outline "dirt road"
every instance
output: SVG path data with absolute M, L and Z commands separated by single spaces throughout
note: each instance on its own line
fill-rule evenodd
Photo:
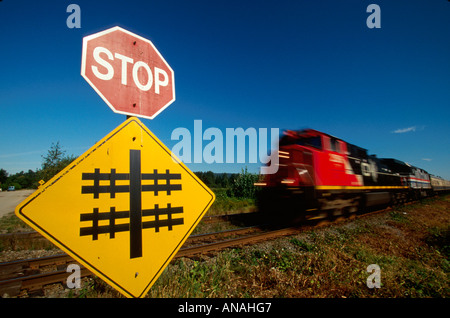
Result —
M 11 212 L 14 212 L 15 207 L 24 200 L 32 193 L 36 190 L 18 190 L 16 191 L 4 191 L 0 192 L 0 217 L 1 217 Z

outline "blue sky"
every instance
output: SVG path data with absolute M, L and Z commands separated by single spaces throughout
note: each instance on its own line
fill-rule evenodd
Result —
M 426 1 L 368 1 L 358 0 L 336 1 L 245 1 L 241 0 L 211 1 L 190 0 L 140 1 L 37 1 L 5 0 L 0 3 L 0 122 L 1 126 L 0 151 L 0 167 L 11 173 L 41 167 L 42 157 L 54 142 L 59 141 L 68 154 L 80 155 L 125 120 L 125 116 L 113 112 L 80 75 L 82 41 L 83 37 L 117 25 L 151 40 L 175 71 L 176 101 L 153 120 L 141 119 L 170 149 L 179 141 L 171 140 L 171 133 L 177 126 L 193 130 L 194 120 L 202 119 L 203 128 L 216 127 L 225 132 L 226 128 L 263 128 L 298 129 L 307 127 L 323 131 L 367 149 L 380 157 L 397 158 L 423 168 L 429 172 L 450 179 L 450 2 L 444 0 Z M 238 172 L 245 164 L 186 164 L 194 171 Z M 81 29 L 68 29 L 66 7 L 73 2 L 81 7 Z M 366 7 L 372 3 L 379 4 L 381 11 L 381 29 L 368 29 Z M 259 165 L 252 164 L 250 170 L 256 172 Z

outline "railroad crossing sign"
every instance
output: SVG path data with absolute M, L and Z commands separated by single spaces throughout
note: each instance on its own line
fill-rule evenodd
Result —
M 16 208 L 16 215 L 89 269 L 128 297 L 144 297 L 150 288 L 199 222 L 215 199 L 214 193 L 209 189 L 178 159 L 135 117 L 131 117 L 92 147 L 57 175 L 43 185 Z
M 82 61 L 81 74 L 114 112 L 129 115 L 152 119 L 175 100 L 174 72 L 156 48 L 151 41 L 119 27 L 114 27 L 83 38 Z

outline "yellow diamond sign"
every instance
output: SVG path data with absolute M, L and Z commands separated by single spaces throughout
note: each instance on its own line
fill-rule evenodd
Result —
M 214 193 L 208 188 L 178 159 L 137 118 L 132 117 L 119 126 L 57 175 L 42 186 L 16 208 L 16 215 L 89 269 L 128 297 L 144 297 L 150 288 L 202 218 L 215 199 Z

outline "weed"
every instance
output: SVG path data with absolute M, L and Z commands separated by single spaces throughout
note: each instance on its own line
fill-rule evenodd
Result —
M 283 272 L 284 272 L 292 268 L 295 260 L 295 256 L 289 251 L 283 249 L 280 251 L 275 251 L 275 253 L 271 253 L 270 255 L 271 257 L 271 261 L 274 267 Z
M 395 211 L 391 211 L 389 214 L 392 220 L 396 221 L 397 222 L 402 222 L 405 218 L 403 214 L 402 216 L 402 213 L 398 211 L 394 210 Z
M 16 215 L 12 213 L 9 214 L 4 216 L 0 218 L 0 233 L 10 233 L 20 231 L 29 231 L 30 229 L 23 221 L 16 217 Z
M 302 240 L 300 240 L 294 237 L 295 238 L 291 238 L 290 241 L 293 245 L 298 247 L 301 251 L 310 252 L 312 252 L 315 248 L 314 244 L 311 244 Z
M 405 270 L 401 272 L 398 278 L 398 282 L 405 290 L 405 296 L 414 297 L 442 297 L 443 294 L 449 294 L 449 289 L 444 282 L 445 278 L 432 269 L 426 268 L 419 262 L 415 261 L 406 261 Z
M 244 198 L 228 197 L 222 194 L 220 197 L 216 197 L 215 201 L 207 213 L 207 215 L 218 215 L 232 212 L 240 211 L 238 212 L 250 211 L 255 209 L 255 200 L 250 198 Z
M 428 228 L 429 235 L 426 237 L 425 241 L 428 245 L 433 246 L 448 259 L 449 259 L 450 255 L 450 225 L 445 228 L 433 227 L 429 229 Z

